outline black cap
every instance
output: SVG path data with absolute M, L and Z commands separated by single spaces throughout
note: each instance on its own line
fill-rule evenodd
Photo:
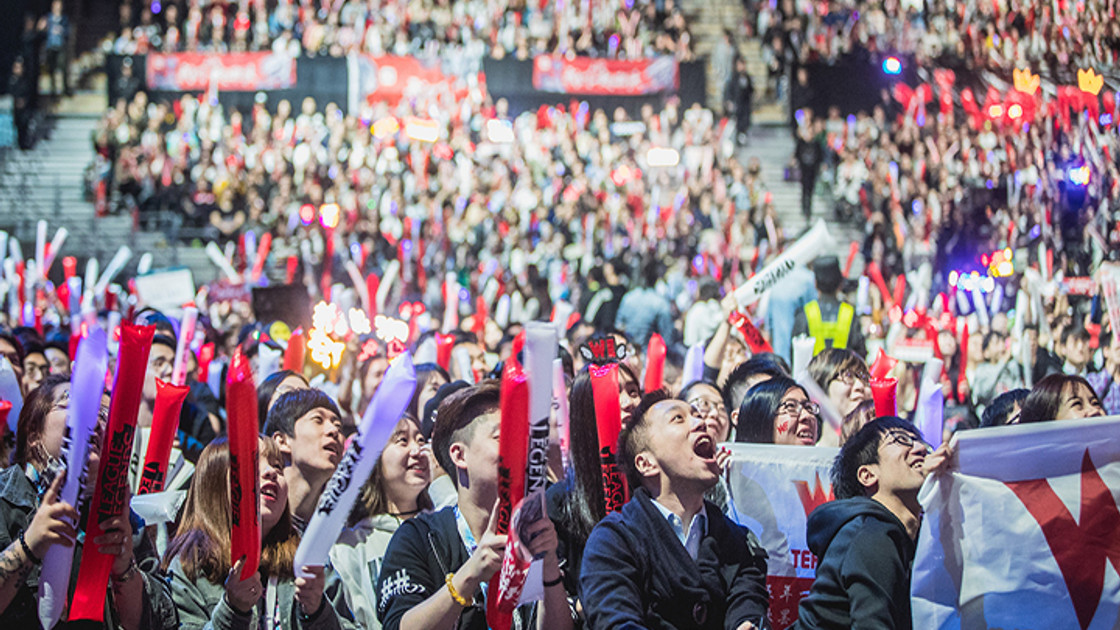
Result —
M 813 263 L 813 269 L 815 277 L 815 282 L 818 289 L 827 293 L 834 293 L 838 291 L 843 281 L 843 276 L 840 269 L 838 257 L 830 255 L 816 258 Z
M 470 387 L 470 384 L 463 380 L 458 380 L 443 385 L 439 388 L 434 396 L 425 405 L 423 412 L 423 416 L 420 421 L 420 427 L 421 433 L 427 441 L 431 439 L 437 411 L 441 403 L 452 394 L 460 390 Z

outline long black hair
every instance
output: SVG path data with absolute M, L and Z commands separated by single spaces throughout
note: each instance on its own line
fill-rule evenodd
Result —
M 585 366 L 577 375 L 572 385 L 569 397 L 569 443 L 571 468 L 568 472 L 566 481 L 568 492 L 561 508 L 561 527 L 570 538 L 582 548 L 595 525 L 606 516 L 596 414 L 591 378 Z M 619 370 L 636 379 L 628 366 L 619 363 Z
M 760 443 L 773 444 L 773 424 L 783 398 L 788 391 L 795 388 L 801 390 L 804 394 L 804 389 L 793 379 L 783 376 L 777 376 L 757 384 L 749 390 L 739 408 L 738 423 L 736 429 L 736 442 Z

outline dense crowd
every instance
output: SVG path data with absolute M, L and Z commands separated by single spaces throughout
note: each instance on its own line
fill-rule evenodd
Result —
M 463 55 L 478 64 L 483 56 L 528 58 L 542 54 L 634 59 L 665 53 L 686 61 L 692 58 L 691 38 L 684 15 L 672 0 L 617 3 L 598 0 L 565 3 L 557 8 L 548 3 L 501 0 L 438 1 L 408 2 L 397 0 L 325 3 L 319 7 L 283 0 L 274 4 L 217 2 L 145 4 L 138 9 L 127 0 L 119 6 L 120 32 L 112 47 L 119 54 L 142 54 L 148 52 L 230 52 L 271 51 L 297 56 L 302 54 L 339 56 L 360 53 L 442 58 L 450 64 Z
M 815 61 L 833 62 L 844 57 L 870 58 L 880 54 L 913 55 L 918 65 L 928 68 L 935 66 L 993 71 L 1008 79 L 1013 68 L 1029 68 L 1053 81 L 1070 82 L 1078 68 L 1092 67 L 1102 71 L 1115 66 L 1120 50 L 1120 28 L 1111 17 L 1112 4 L 1098 0 L 1044 4 L 1024 2 L 995 3 L 979 2 L 884 2 L 865 7 L 853 2 L 839 0 L 817 3 L 785 1 L 757 6 L 756 26 L 768 52 L 772 70 Z
M 910 579 L 922 509 L 916 497 L 926 478 L 949 467 L 951 434 L 996 426 L 1120 415 L 1120 338 L 1116 335 L 1120 194 L 1115 123 L 1043 99 L 976 103 L 950 75 L 939 72 L 928 87 L 887 90 L 876 108 L 849 117 L 797 106 L 792 170 L 802 182 L 807 217 L 820 180 L 833 196 L 837 219 L 867 225 L 847 262 L 822 250 L 819 232 L 783 232 L 757 158 L 741 162 L 736 126 L 702 107 L 604 111 L 578 101 L 514 115 L 473 82 L 347 113 L 333 103 L 272 101 L 263 93 L 250 111 L 228 111 L 206 96 L 159 103 L 132 89 L 105 114 L 95 134 L 96 174 L 109 199 L 149 222 L 174 217 L 184 238 L 215 242 L 226 279 L 197 293 L 198 328 L 145 304 L 143 290 L 123 279 L 103 294 L 67 298 L 23 263 L 3 266 L 8 304 L 0 316 L 0 398 L 23 403 L 4 440 L 0 474 L 0 619 L 25 628 L 40 623 L 40 562 L 61 547 L 75 547 L 75 570 L 107 558 L 102 582 L 75 580 L 73 601 L 105 600 L 90 618 L 110 628 L 462 628 L 773 627 L 767 569 L 787 559 L 769 555 L 730 495 L 729 443 L 840 447 L 831 471 L 834 499 L 806 515 L 817 581 L 800 604 L 798 627 L 911 627 Z M 688 56 L 687 28 L 669 0 L 653 4 L 564 3 L 557 11 L 511 2 L 228 4 L 122 6 L 118 52 L 279 50 L 294 54 L 531 55 L 552 52 L 631 58 L 662 52 Z M 973 69 L 1001 69 L 1073 55 L 1106 62 L 1113 40 L 1098 2 L 1078 11 L 1058 2 L 1059 20 L 1037 7 L 943 6 L 801 6 L 791 1 L 757 9 L 771 59 L 791 64 L 863 51 L 912 52 L 931 68 L 955 54 Z M 559 370 L 545 377 L 554 385 L 548 435 L 523 436 L 543 458 L 527 466 L 543 488 L 515 526 L 508 500 L 512 388 L 545 321 Z M 165 489 L 186 497 L 146 523 L 122 502 L 117 513 L 98 513 L 103 467 L 138 493 L 148 481 L 140 439 L 128 457 L 106 431 L 132 396 L 138 435 L 151 435 L 167 414 L 174 426 Z M 256 286 L 303 285 L 315 307 L 314 329 L 304 332 L 217 294 L 247 279 Z M 83 492 L 63 501 L 69 408 L 87 388 L 102 400 Z M 259 569 L 239 539 L 241 440 L 258 436 Z M 297 551 L 352 481 L 362 487 L 324 566 L 297 566 Z M 87 349 L 108 328 L 111 390 L 83 387 L 74 349 Z M 415 384 L 401 413 L 364 420 L 400 391 L 405 349 L 414 362 Z M 369 478 L 349 479 L 370 434 L 385 438 Z M 510 569 L 529 571 L 527 603 L 505 598 Z M 760 300 L 743 302 L 735 290 L 752 277 L 770 279 Z M 151 327 L 137 375 L 135 329 L 121 320 Z M 163 407 L 172 381 L 184 386 L 181 412 Z M 930 400 L 945 419 L 921 434 Z M 257 416 L 245 415 L 244 381 L 251 382 Z

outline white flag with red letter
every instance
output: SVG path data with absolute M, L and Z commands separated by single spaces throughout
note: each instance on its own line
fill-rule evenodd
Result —
M 1120 418 L 1110 418 L 1008 426 L 960 433 L 951 473 L 931 476 L 919 495 L 925 514 L 919 537 L 912 583 L 914 628 L 930 629 L 950 628 L 1115 629 L 1120 618 L 1120 509 L 1116 506 L 1120 488 Z
M 767 585 L 770 592 L 770 622 L 774 630 L 784 630 L 796 622 L 799 601 L 808 594 L 815 576 L 818 559 L 809 551 L 806 540 L 806 522 L 809 514 L 818 506 L 834 498 L 830 478 L 830 470 L 839 448 L 747 444 L 730 444 L 731 460 L 728 472 L 728 488 L 734 507 L 733 520 L 750 529 L 759 539 L 769 555 Z

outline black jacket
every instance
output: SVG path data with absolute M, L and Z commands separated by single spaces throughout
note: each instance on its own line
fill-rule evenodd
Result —
M 621 511 L 609 515 L 595 527 L 585 547 L 580 576 L 580 592 L 589 629 L 656 628 L 736 629 L 743 621 L 750 621 L 759 627 L 767 627 L 766 553 L 748 530 L 727 519 L 715 505 L 705 502 L 708 530 L 701 542 L 697 560 L 692 559 L 645 489 L 641 487 Z
M 870 498 L 857 497 L 826 503 L 812 512 L 807 523 L 808 548 L 820 559 L 811 593 L 800 602 L 797 628 L 802 630 L 844 628 L 911 629 L 910 572 L 916 546 L 899 519 L 880 503 Z
M 134 557 L 141 570 L 140 575 L 144 581 L 143 611 L 141 617 L 141 629 L 146 630 L 169 630 L 180 626 L 167 584 L 157 575 L 158 557 L 144 532 L 144 522 L 134 513 L 130 513 L 133 532 Z M 0 471 L 0 549 L 6 549 L 29 525 L 39 504 L 38 491 L 19 464 L 14 464 Z M 9 606 L 0 613 L 0 627 L 7 629 L 40 629 L 37 596 L 41 566 L 35 565 L 25 578 Z M 115 618 L 112 589 L 107 589 L 104 623 L 84 621 L 61 621 L 54 630 L 103 628 L 112 630 L 120 627 L 119 620 Z M 84 532 L 76 543 L 71 570 L 70 592 L 71 598 L 77 581 L 83 546 Z M 89 514 L 84 509 L 80 515 L 80 523 L 84 525 Z
M 384 630 L 397 630 L 404 615 L 444 587 L 446 574 L 458 571 L 470 557 L 459 535 L 453 508 L 449 507 L 437 512 L 421 514 L 403 522 L 393 536 L 385 553 L 376 588 L 378 616 Z M 485 609 L 482 588 L 473 593 L 459 593 L 473 600 L 471 605 L 463 610 L 455 627 L 461 630 L 486 630 Z M 535 606 L 527 605 L 519 608 L 514 620 L 515 627 L 529 628 Z

